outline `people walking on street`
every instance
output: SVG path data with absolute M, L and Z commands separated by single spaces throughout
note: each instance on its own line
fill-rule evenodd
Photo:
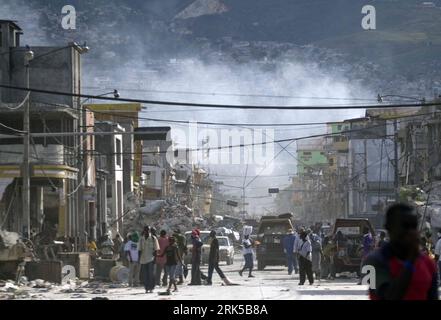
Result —
M 296 236 L 293 230 L 294 229 L 289 229 L 287 234 L 284 236 L 283 241 L 283 249 L 286 256 L 288 268 L 288 275 L 291 275 L 294 270 L 295 274 L 298 274 L 297 258 L 294 250 L 296 241 Z
M 435 259 L 438 265 L 438 272 L 440 276 L 439 282 L 441 285 L 441 230 L 439 230 L 437 234 L 438 239 L 436 243 L 434 251 Z
M 124 251 L 126 255 L 127 259 L 129 263 L 129 286 L 131 287 L 135 287 L 139 285 L 140 279 L 139 280 L 140 268 L 139 258 L 138 243 L 134 241 L 133 240 L 132 235 L 128 235 L 128 240 L 126 244 L 125 243 Z
M 299 285 L 304 285 L 307 276 L 310 285 L 314 284 L 314 279 L 312 269 L 312 247 L 306 231 L 302 230 L 300 236 L 300 240 L 298 244 L 297 250 L 299 254 L 299 268 L 300 280 Z
M 187 248 L 185 236 L 181 233 L 180 229 L 178 227 L 173 234 L 174 239 L 175 238 L 176 242 L 179 252 L 180 258 L 181 256 L 181 261 L 178 261 L 178 263 L 176 268 L 176 272 L 175 276 L 180 280 L 176 283 L 179 285 L 184 283 L 184 257 L 187 253 Z
M 254 277 L 252 274 L 253 269 L 254 265 L 253 248 L 253 244 L 248 234 L 243 236 L 245 237 L 244 238 L 242 242 L 242 251 L 244 258 L 245 263 L 243 268 L 239 271 L 240 276 L 242 276 L 244 271 L 248 269 L 249 273 L 248 277 L 250 278 Z
M 194 229 L 191 234 L 192 244 L 191 270 L 191 281 L 190 285 L 201 285 L 201 278 L 203 281 L 207 277 L 200 271 L 200 267 L 202 255 L 202 248 L 203 244 L 200 238 L 200 232 L 198 229 Z
M 163 252 L 159 257 L 166 257 L 165 267 L 166 273 L 169 277 L 169 283 L 167 291 L 167 294 L 170 294 L 171 287 L 174 286 L 174 292 L 178 291 L 175 277 L 177 264 L 182 262 L 182 258 L 179 254 L 179 249 L 177 245 L 174 237 L 168 238 L 169 243 Z
M 169 240 L 167 236 L 167 234 L 165 230 L 161 230 L 160 235 L 158 239 L 159 248 L 159 252 L 158 255 L 155 260 L 156 267 L 155 272 L 155 283 L 157 286 L 161 286 L 161 275 L 163 272 L 162 281 L 162 286 L 166 286 L 167 284 L 167 275 L 165 269 L 166 258 L 165 258 L 163 254 L 165 249 L 169 246 Z
M 213 229 L 210 233 L 210 237 L 211 241 L 208 262 L 208 270 L 207 285 L 212 285 L 212 277 L 215 269 L 219 276 L 228 286 L 230 284 L 229 281 L 219 266 L 219 244 L 218 240 L 216 236 L 216 233 Z
M 140 240 L 139 247 L 139 252 L 141 268 L 141 272 L 143 275 L 143 280 L 146 293 L 152 293 L 155 286 L 154 271 L 154 260 L 159 249 L 158 241 L 156 237 L 150 234 L 150 228 L 147 226 L 144 228 L 142 236 Z
M 321 277 L 321 266 L 323 254 L 322 247 L 322 240 L 320 236 L 316 233 L 315 232 L 311 234 L 310 238 L 312 250 L 312 270 L 314 275 L 315 273 L 315 278 L 320 281 Z
M 375 270 L 375 285 L 369 285 L 369 295 L 372 300 L 438 300 L 437 269 L 434 261 L 426 255 L 421 253 L 418 226 L 418 217 L 415 209 L 407 204 L 398 203 L 391 206 L 387 209 L 385 227 L 388 232 L 390 241 L 381 248 L 371 253 L 365 260 L 365 265 L 372 266 Z M 368 276 L 372 271 L 365 275 Z

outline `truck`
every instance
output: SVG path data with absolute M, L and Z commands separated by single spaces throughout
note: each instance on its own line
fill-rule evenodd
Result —
M 294 229 L 290 218 L 283 216 L 265 216 L 261 218 L 257 231 L 256 242 L 256 253 L 258 268 L 258 270 L 264 270 L 265 266 L 286 265 L 286 260 L 283 248 L 283 238 L 287 234 L 289 229 Z
M 361 219 L 355 218 L 353 219 L 336 219 L 333 229 L 332 236 L 336 243 L 336 253 L 334 261 L 335 273 L 350 272 L 355 272 L 360 275 L 360 267 L 362 258 L 363 242 L 363 230 L 367 227 L 374 238 L 375 236 L 375 231 L 368 219 Z

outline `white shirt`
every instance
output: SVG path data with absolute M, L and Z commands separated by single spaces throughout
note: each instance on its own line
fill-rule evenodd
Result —
M 132 262 L 138 262 L 139 258 L 138 244 L 130 240 L 125 244 L 124 249 L 125 252 L 130 252 L 130 256 L 132 260 Z
M 437 255 L 441 257 L 441 237 L 437 242 L 435 248 L 435 255 Z M 438 261 L 441 261 L 441 259 L 440 257 Z
M 156 237 L 150 235 L 146 240 L 144 236 L 141 237 L 139 244 L 139 250 L 141 251 L 140 264 L 145 264 L 153 262 L 154 258 L 153 254 L 154 250 L 157 251 L 160 249 L 159 246 L 158 241 Z
M 242 253 L 244 255 L 252 253 L 250 254 L 254 253 L 253 252 L 251 244 L 252 246 L 252 244 L 250 240 L 251 239 L 245 239 L 244 241 L 243 239 L 242 246 L 243 244 Z M 246 246 L 244 245 L 249 246 L 248 248 L 244 247 Z

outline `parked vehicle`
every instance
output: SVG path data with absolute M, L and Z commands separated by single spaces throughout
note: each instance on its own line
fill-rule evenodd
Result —
M 290 218 L 282 218 L 275 216 L 271 216 L 269 217 L 262 217 L 258 229 L 256 243 L 257 245 L 256 254 L 258 266 L 258 270 L 262 270 L 269 265 L 286 265 L 285 255 L 283 251 L 283 237 L 287 234 L 288 230 L 293 228 Z
M 363 243 L 363 230 L 367 227 L 375 238 L 375 231 L 368 219 L 337 219 L 334 226 L 332 235 L 337 247 L 337 252 L 334 261 L 335 273 L 348 272 L 355 272 L 360 273 L 360 267 L 363 249 L 362 245 Z
M 234 247 L 229 238 L 230 237 L 224 236 L 218 236 L 217 238 L 219 242 L 219 249 L 220 261 L 224 261 L 229 265 L 233 264 L 234 260 L 234 254 L 235 252 Z

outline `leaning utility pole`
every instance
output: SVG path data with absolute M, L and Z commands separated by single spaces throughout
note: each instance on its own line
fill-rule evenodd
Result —
M 24 238 L 30 239 L 30 231 L 31 227 L 30 222 L 30 163 L 29 159 L 30 141 L 30 91 L 28 91 L 25 99 L 23 119 L 23 128 L 24 132 L 23 139 L 23 153 L 22 176 L 22 230 Z M 29 63 L 33 58 L 33 52 L 29 50 L 26 51 L 24 56 L 26 84 L 26 88 L 29 89 L 30 86 Z

